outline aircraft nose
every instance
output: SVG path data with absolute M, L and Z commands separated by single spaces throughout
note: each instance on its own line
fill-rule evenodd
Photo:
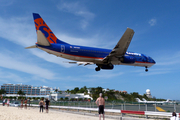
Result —
M 152 63 L 156 64 L 155 60 L 152 59 Z

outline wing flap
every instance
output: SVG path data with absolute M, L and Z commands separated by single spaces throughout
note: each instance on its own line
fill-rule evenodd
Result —
M 78 66 L 81 65 L 85 65 L 83 66 L 95 64 L 92 62 L 68 62 L 66 63 L 74 64 L 78 64 Z

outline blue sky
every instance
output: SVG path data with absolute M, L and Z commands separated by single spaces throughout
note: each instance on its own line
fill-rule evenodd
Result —
M 81 87 L 85 86 L 90 87 L 96 87 L 100 86 L 104 88 L 115 89 L 120 91 L 125 90 L 129 93 L 132 92 L 137 92 L 140 94 L 144 94 L 147 88 L 151 90 L 151 94 L 157 98 L 174 99 L 180 100 L 180 87 L 179 89 L 180 84 L 179 80 L 180 76 L 180 33 L 179 25 L 180 17 L 180 6 L 179 8 L 180 1 L 174 1 L 154 0 L 148 1 L 140 0 L 136 1 L 132 0 L 123 1 L 119 0 L 75 0 L 42 0 L 44 1 L 31 0 L 30 2 L 22 0 L 1 0 L 0 3 L 0 84 L 9 83 L 16 84 L 21 83 L 36 86 L 41 86 L 58 87 L 62 90 L 72 89 L 75 87 Z M 134 36 L 128 49 L 130 51 L 142 53 L 150 56 L 158 63 L 150 68 L 149 67 L 149 72 L 145 72 L 145 68 L 141 67 L 123 66 L 116 66 L 112 71 L 102 70 L 99 72 L 94 71 L 95 65 L 89 66 L 83 66 L 71 65 L 65 62 L 68 60 L 51 55 L 38 49 L 24 49 L 24 48 L 35 44 L 37 38 L 32 15 L 33 12 L 39 13 L 58 38 L 64 41 L 72 44 L 95 47 L 113 49 L 128 26 L 135 31 Z

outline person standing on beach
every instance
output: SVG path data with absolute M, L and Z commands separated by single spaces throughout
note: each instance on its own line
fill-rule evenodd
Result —
M 7 103 L 7 107 L 9 107 L 9 104 L 10 100 L 8 98 Z
M 25 104 L 25 109 L 27 109 L 27 100 L 26 98 L 24 102 Z
M 48 99 L 47 97 L 45 102 L 46 104 L 46 113 L 48 113 L 48 106 L 50 105 L 50 101 Z
M 104 116 L 105 102 L 104 98 L 102 96 L 102 92 L 101 94 L 100 92 L 99 97 L 98 99 L 97 97 L 96 104 L 99 108 L 99 120 L 101 120 L 101 114 L 103 114 L 103 120 L 105 120 Z
M 41 108 L 43 113 L 43 110 L 44 101 L 43 97 L 39 103 L 40 107 L 40 111 L 38 112 L 41 112 Z
M 29 106 L 30 108 L 30 97 L 28 100 Z
M 172 114 L 172 118 L 171 116 L 170 120 L 179 120 L 179 119 L 174 111 Z
M 5 103 L 6 99 L 4 99 L 3 102 L 3 106 L 5 106 Z
M 23 99 L 21 99 L 21 110 L 23 107 Z

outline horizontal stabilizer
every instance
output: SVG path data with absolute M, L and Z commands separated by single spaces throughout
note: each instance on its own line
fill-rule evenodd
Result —
M 27 47 L 24 49 L 36 48 L 38 47 L 35 45 L 32 46 Z

